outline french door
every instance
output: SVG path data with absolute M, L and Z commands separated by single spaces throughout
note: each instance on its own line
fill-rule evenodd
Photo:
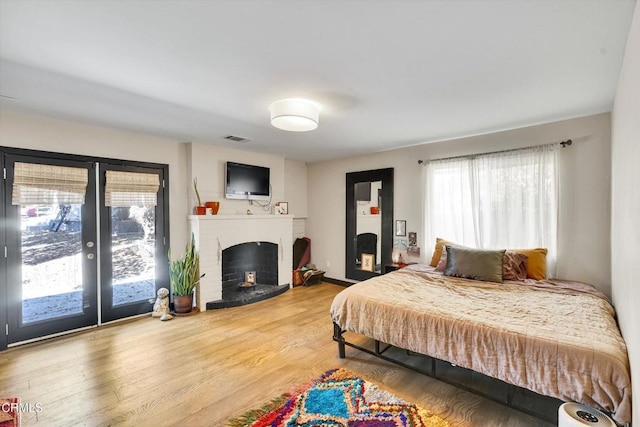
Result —
M 5 190 L 7 265 L 7 328 L 9 344 L 97 324 L 97 238 L 95 169 L 92 163 L 67 160 L 50 159 L 46 161 L 28 156 L 8 155 L 5 161 L 7 176 Z M 84 176 L 86 183 L 82 200 L 64 200 L 59 204 L 57 190 L 52 190 L 39 201 L 30 202 L 27 196 L 24 201 L 15 198 L 13 188 L 19 188 L 20 167 L 33 168 L 33 173 L 27 171 L 25 175 L 39 176 L 43 179 L 60 170 Z
M 118 181 L 117 185 L 140 187 L 140 181 L 162 183 L 164 178 L 162 168 L 144 167 L 100 163 L 99 172 L 100 224 L 101 247 L 100 266 L 101 288 L 100 297 L 101 321 L 106 322 L 151 311 L 150 299 L 154 299 L 164 277 L 168 276 L 166 257 L 164 227 L 165 222 L 163 205 L 165 205 L 164 193 L 157 188 L 149 193 L 135 192 L 140 190 L 129 190 L 122 200 L 108 201 L 109 191 L 101 191 L 110 188 L 109 176 L 134 178 L 134 183 Z M 150 195 L 154 200 L 152 204 L 138 198 L 146 198 L 142 194 Z M 122 196 L 123 192 L 116 192 Z
M 9 153 L 2 157 L 6 176 L 3 189 L 3 235 L 6 250 L 4 275 L 0 273 L 0 291 L 4 291 L 6 299 L 0 302 L 0 314 L 6 313 L 6 338 L 0 341 L 4 346 L 91 326 L 151 311 L 150 299 L 154 298 L 158 288 L 167 285 L 166 247 L 168 243 L 165 234 L 168 222 L 163 184 L 166 178 L 167 166 L 76 159 L 72 156 L 44 157 Z

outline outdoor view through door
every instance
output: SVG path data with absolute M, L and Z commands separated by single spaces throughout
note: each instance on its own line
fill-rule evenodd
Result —
M 117 306 L 138 301 L 147 301 L 155 296 L 155 211 L 154 207 L 132 206 L 111 208 L 111 224 L 112 250 L 111 265 L 113 274 L 112 287 L 112 305 Z
M 0 349 L 8 345 L 148 312 L 157 289 L 168 286 L 166 249 L 169 243 L 165 234 L 168 222 L 164 184 L 168 170 L 165 165 L 146 164 L 120 161 L 116 164 L 102 159 L 89 159 L 66 155 L 54 155 L 23 150 L 0 148 L 0 152 L 7 177 L 2 188 L 1 207 L 6 226 L 0 236 L 7 249 L 6 266 L 0 274 L 0 290 L 6 289 L 7 300 L 0 301 L 0 317 L 6 317 L 7 339 L 0 341 Z
M 21 215 L 22 283 L 22 324 L 42 321 L 65 316 L 83 313 L 83 289 L 82 270 L 83 258 L 81 204 L 50 204 L 46 205 L 20 205 Z
M 22 255 L 21 281 L 22 287 L 21 310 L 22 324 L 28 324 L 83 313 L 83 245 L 81 212 L 84 205 L 89 174 L 87 167 L 38 164 L 16 161 L 13 165 L 13 181 L 11 199 L 11 204 L 19 207 L 20 219 L 20 243 Z

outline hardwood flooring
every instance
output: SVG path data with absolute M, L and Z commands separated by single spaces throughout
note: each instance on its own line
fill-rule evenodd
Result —
M 537 419 L 428 377 L 349 348 L 346 359 L 338 359 L 329 309 L 333 297 L 343 288 L 334 284 L 323 283 L 309 287 L 300 287 L 268 300 L 245 306 L 210 311 L 165 322 L 147 317 L 94 329 L 0 352 L 0 397 L 20 396 L 22 403 L 41 404 L 41 411 L 23 413 L 23 426 L 36 425 L 52 426 L 63 425 L 155 425 L 224 426 L 228 420 L 258 406 L 294 386 L 305 382 L 332 368 L 344 367 L 409 401 L 430 409 L 456 426 L 553 426 Z

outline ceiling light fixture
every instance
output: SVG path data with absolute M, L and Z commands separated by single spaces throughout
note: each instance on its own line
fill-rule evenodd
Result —
M 271 124 L 276 128 L 288 131 L 299 132 L 311 131 L 318 127 L 319 117 L 319 109 L 317 105 L 310 101 L 302 99 L 287 99 L 273 102 L 270 107 L 271 117 Z

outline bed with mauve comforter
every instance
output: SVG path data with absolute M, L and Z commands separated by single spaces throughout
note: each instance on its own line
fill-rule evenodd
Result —
M 350 286 L 336 296 L 331 307 L 331 317 L 341 330 L 357 333 L 395 346 L 437 358 L 539 393 L 566 401 L 579 402 L 611 413 L 616 422 L 623 424 L 631 421 L 631 393 L 630 370 L 626 347 L 615 319 L 615 312 L 607 297 L 590 284 L 559 280 L 486 282 L 446 276 L 425 265 L 412 266 Z

